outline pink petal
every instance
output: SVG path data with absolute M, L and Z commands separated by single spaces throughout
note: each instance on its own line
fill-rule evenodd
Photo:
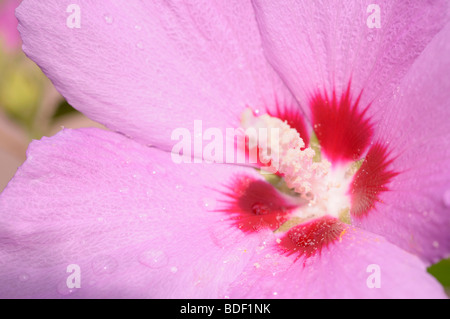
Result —
M 255 7 L 257 19 L 261 32 L 263 44 L 267 58 L 283 79 L 308 114 L 310 99 L 315 90 L 326 91 L 331 94 L 335 88 L 338 96 L 345 91 L 351 78 L 352 84 L 353 96 L 357 96 L 364 90 L 359 104 L 364 108 L 384 91 L 399 82 L 414 61 L 436 33 L 442 28 L 446 19 L 447 1 L 413 2 L 385 0 L 376 2 L 380 8 L 380 16 L 381 28 L 369 28 L 366 21 L 374 11 L 368 9 L 369 5 L 375 3 L 371 0 L 359 1 L 296 1 L 292 0 L 277 2 L 269 0 L 255 0 Z
M 245 235 L 219 212 L 224 195 L 220 190 L 220 184 L 238 174 L 259 178 L 251 169 L 205 164 L 174 164 L 169 154 L 153 148 L 145 147 L 119 134 L 97 129 L 63 130 L 54 137 L 32 143 L 28 151 L 28 158 L 0 197 L 0 297 L 7 298 L 23 297 L 44 298 L 105 298 L 109 297 L 136 298 L 223 298 L 225 289 L 240 273 L 258 245 L 270 230 Z M 67 266 L 77 264 L 81 271 L 81 288 L 67 288 L 66 281 L 69 275 Z
M 370 212 L 363 218 L 354 218 L 357 224 L 373 232 L 380 233 L 393 242 L 410 251 L 423 257 L 430 264 L 450 255 L 450 168 L 449 164 L 450 154 L 450 127 L 448 123 L 450 116 L 450 81 L 448 75 L 450 71 L 450 24 L 447 24 L 419 57 L 398 87 L 377 102 L 386 106 L 382 112 L 377 112 L 372 115 L 377 125 L 376 136 L 391 152 L 393 161 L 389 169 L 399 174 L 387 186 L 390 191 L 381 194 L 376 210 Z
M 77 1 L 80 11 L 80 28 L 68 28 L 67 21 L 73 11 L 67 12 L 68 4 L 57 0 L 43 2 L 25 0 L 17 11 L 25 53 L 38 64 L 72 105 L 89 117 L 113 130 L 119 131 L 142 142 L 167 149 L 172 145 L 171 134 L 175 128 L 191 129 L 195 120 L 202 120 L 204 128 L 234 128 L 239 126 L 240 115 L 247 106 L 263 108 L 270 104 L 274 104 L 277 97 L 284 99 L 289 96 L 277 76 L 268 65 L 263 55 L 258 31 L 251 4 L 237 0 L 224 2 L 198 1 L 194 4 L 183 3 L 151 2 Z
M 442 287 L 431 275 L 427 274 L 425 266 L 418 258 L 400 249 L 383 238 L 347 225 L 341 224 L 344 229 L 337 240 L 333 242 L 326 242 L 327 246 L 321 248 L 320 253 L 312 255 L 304 254 L 284 254 L 280 248 L 284 241 L 267 240 L 267 246 L 254 255 L 249 265 L 227 293 L 230 298 L 442 298 L 446 297 Z M 379 282 L 375 277 L 379 274 Z

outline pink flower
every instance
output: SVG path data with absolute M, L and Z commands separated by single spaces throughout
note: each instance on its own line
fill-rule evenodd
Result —
M 8 50 L 15 50 L 19 49 L 21 42 L 20 36 L 17 30 L 18 21 L 14 15 L 14 11 L 19 4 L 20 4 L 21 0 L 0 0 L 0 39 Z
M 450 46 L 447 1 L 409 3 L 402 1 L 379 1 L 381 28 L 369 28 L 367 22 L 369 1 L 355 2 L 241 1 L 165 4 L 153 1 L 119 5 L 112 1 L 77 1 L 78 10 L 67 12 L 67 4 L 59 1 L 24 1 L 17 12 L 26 54 L 38 64 L 73 106 L 113 131 L 89 129 L 65 130 L 57 136 L 32 143 L 26 161 L 0 197 L 0 297 L 30 297 L 247 298 L 446 297 L 441 286 L 426 271 L 426 267 L 449 254 L 450 198 L 449 138 Z M 202 120 L 203 127 L 237 128 L 246 115 L 250 123 L 288 123 L 285 131 L 297 145 L 295 151 L 312 168 L 297 175 L 296 158 L 282 161 L 277 175 L 295 186 L 296 192 L 273 186 L 254 168 L 227 164 L 187 163 L 175 164 L 171 159 L 171 134 L 175 128 L 191 128 L 195 120 Z M 321 147 L 320 154 L 327 179 L 318 178 L 308 160 L 314 143 L 313 130 Z M 79 269 L 80 287 L 70 285 L 68 270 Z M 350 168 L 355 160 L 361 166 L 355 174 Z

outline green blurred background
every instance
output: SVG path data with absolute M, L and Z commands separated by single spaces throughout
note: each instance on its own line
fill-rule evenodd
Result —
M 104 127 L 87 118 L 72 108 L 55 89 L 51 83 L 34 63 L 25 56 L 21 49 L 21 40 L 17 28 L 17 20 L 14 14 L 15 8 L 20 4 L 21 0 L 0 0 L 0 192 L 5 187 L 14 174 L 17 168 L 22 164 L 26 157 L 26 150 L 30 141 L 34 139 L 39 139 L 43 136 L 51 136 L 57 133 L 63 127 L 69 128 L 92 127 Z

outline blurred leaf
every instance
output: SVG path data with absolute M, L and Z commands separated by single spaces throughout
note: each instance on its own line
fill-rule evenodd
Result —
M 446 259 L 444 259 L 437 263 L 431 266 L 427 269 L 429 273 L 435 277 L 444 287 L 450 287 L 450 258 Z
M 6 110 L 9 113 L 15 117 L 23 120 L 28 121 L 35 111 L 41 94 L 40 91 L 40 85 L 36 82 L 34 78 L 29 76 L 24 70 L 17 69 L 13 71 L 5 72 L 4 76 L 1 82 L 0 89 L 0 102 Z
M 59 104 L 54 114 L 53 113 L 53 118 L 58 118 L 58 117 L 74 113 L 78 113 L 78 111 L 73 108 L 66 100 L 62 100 Z

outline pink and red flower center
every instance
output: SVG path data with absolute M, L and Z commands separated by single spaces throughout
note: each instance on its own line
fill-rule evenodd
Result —
M 230 184 L 224 211 L 228 214 L 232 224 L 246 233 L 269 229 L 282 236 L 278 240 L 278 246 L 285 255 L 297 254 L 296 261 L 300 256 L 311 257 L 338 240 L 345 234 L 346 223 L 350 223 L 351 219 L 362 218 L 375 209 L 381 193 L 388 190 L 387 184 L 398 174 L 389 169 L 391 162 L 387 148 L 381 141 L 373 142 L 373 124 L 367 116 L 368 107 L 363 108 L 359 106 L 361 94 L 353 103 L 349 85 L 346 91 L 338 98 L 334 90 L 330 99 L 327 94 L 316 93 L 310 102 L 312 131 L 309 132 L 299 108 L 282 108 L 277 104 L 275 109 L 261 115 L 246 111 L 243 116 L 243 128 L 276 128 L 280 136 L 270 139 L 268 143 L 262 143 L 258 140 L 253 141 L 253 147 L 257 147 L 259 158 L 259 168 L 266 179 L 249 176 L 236 176 Z M 320 147 L 313 148 L 315 137 Z M 278 143 L 275 148 L 272 143 Z

